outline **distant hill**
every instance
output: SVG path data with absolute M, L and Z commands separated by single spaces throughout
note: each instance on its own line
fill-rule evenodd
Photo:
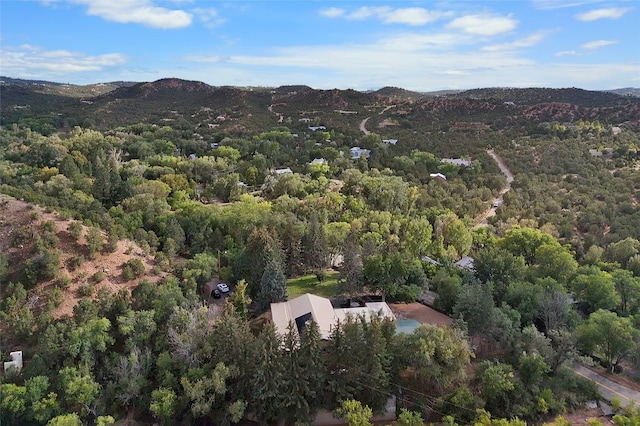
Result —
M 610 90 L 606 91 L 608 92 L 623 96 L 631 96 L 640 97 L 640 88 L 634 88 L 628 87 L 630 88 L 623 88 Z
M 516 104 L 533 105 L 544 103 L 566 103 L 578 106 L 591 107 L 598 107 L 618 105 L 624 104 L 627 100 L 623 97 L 615 93 L 598 91 L 591 91 L 575 88 L 565 88 L 561 89 L 543 88 L 483 88 L 463 91 L 448 97 L 475 99 L 494 99 L 506 102 L 512 102 Z
M 625 95 L 602 91 L 591 91 L 575 88 L 556 89 L 546 88 L 486 88 L 463 91 L 446 91 L 419 93 L 395 87 L 385 87 L 375 91 L 365 92 L 348 89 L 317 90 L 303 85 L 291 85 L 274 88 L 244 88 L 228 86 L 212 86 L 202 82 L 170 78 L 140 83 L 117 82 L 101 85 L 77 86 L 46 82 L 4 78 L 0 85 L 2 124 L 18 123 L 45 134 L 79 125 L 103 130 L 141 122 L 163 126 L 167 125 L 187 131 L 195 131 L 200 136 L 223 131 L 240 134 L 267 129 L 283 124 L 293 131 L 307 131 L 310 122 L 359 134 L 358 126 L 364 118 L 371 117 L 369 124 L 374 131 L 394 137 L 402 129 L 435 129 L 442 125 L 478 129 L 488 125 L 495 129 L 513 126 L 529 126 L 538 122 L 588 120 L 598 120 L 611 125 L 639 126 L 640 97 L 630 96 L 634 89 L 620 89 Z M 89 92 L 92 96 L 79 96 Z
M 424 97 L 424 94 L 417 92 L 395 87 L 384 87 L 372 92 L 374 94 L 378 96 L 408 100 L 411 99 L 418 99 Z
M 1 84 L 6 85 L 11 85 L 25 87 L 38 93 L 56 95 L 70 97 L 81 98 L 98 96 L 121 87 L 127 87 L 136 84 L 135 82 L 120 81 L 85 85 L 78 85 L 37 80 L 30 80 L 18 79 L 7 77 L 0 77 Z

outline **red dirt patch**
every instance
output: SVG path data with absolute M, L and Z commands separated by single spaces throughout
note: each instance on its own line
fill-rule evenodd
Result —
M 51 220 L 56 224 L 56 234 L 59 240 L 55 248 L 61 251 L 59 270 L 57 276 L 69 275 L 71 282 L 67 288 L 62 288 L 64 298 L 62 304 L 56 308 L 52 315 L 56 318 L 73 314 L 73 308 L 81 298 L 78 291 L 85 282 L 93 283 L 92 277 L 98 271 L 103 271 L 104 279 L 99 283 L 94 284 L 94 296 L 100 288 L 109 288 L 113 293 L 125 288 L 129 293 L 143 278 L 155 283 L 167 273 L 155 275 L 151 273 L 154 263 L 153 258 L 147 254 L 134 242 L 127 240 L 119 241 L 117 250 L 112 253 L 104 251 L 92 259 L 86 258 L 87 249 L 85 235 L 88 228 L 83 226 L 83 236 L 76 242 L 67 229 L 71 221 L 64 219 L 53 213 L 48 213 L 41 207 L 18 200 L 0 193 L 0 252 L 7 254 L 12 264 L 10 269 L 14 272 L 18 270 L 22 261 L 30 257 L 30 249 L 32 245 L 30 241 L 15 246 L 11 244 L 11 236 L 14 231 L 21 228 L 38 232 L 41 222 Z M 44 306 L 50 291 L 56 284 L 57 278 L 42 282 L 29 290 L 28 300 L 36 300 L 39 307 Z M 122 277 L 122 264 L 134 258 L 141 259 L 147 273 L 133 280 L 125 282 Z M 72 271 L 67 268 L 68 260 L 74 256 L 81 256 L 85 259 L 82 264 Z

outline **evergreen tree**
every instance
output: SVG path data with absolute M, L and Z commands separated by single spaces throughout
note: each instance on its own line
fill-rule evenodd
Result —
M 264 311 L 268 310 L 271 303 L 286 301 L 287 299 L 287 284 L 281 261 L 278 257 L 274 256 L 267 261 L 260 283 L 260 289 L 257 300 L 259 310 Z
M 303 239 L 303 252 L 305 264 L 308 268 L 315 272 L 324 270 L 327 266 L 327 242 L 323 227 L 319 220 L 318 214 L 313 212 L 308 223 L 307 230 Z
M 272 325 L 265 328 L 258 338 L 258 344 L 251 383 L 253 384 L 251 406 L 255 411 L 256 417 L 266 424 L 274 423 L 284 417 L 283 401 L 285 397 L 284 393 L 283 381 L 285 376 L 290 376 L 291 373 L 283 368 L 283 360 L 284 352 L 281 347 L 281 340 Z
M 353 295 L 358 293 L 362 290 L 363 280 L 363 264 L 360 245 L 355 230 L 352 230 L 345 240 L 343 251 L 343 261 L 340 267 L 340 277 L 339 291 L 343 294 Z

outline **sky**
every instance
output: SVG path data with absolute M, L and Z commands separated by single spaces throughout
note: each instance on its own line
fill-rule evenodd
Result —
M 640 87 L 640 0 L 593 0 L 427 1 L 367 0 L 345 1 L 315 0 L 264 1 L 246 0 L 209 1 L 195 0 L 0 0 L 0 75 L 15 78 L 36 79 L 75 84 L 86 84 L 115 81 L 151 81 L 171 77 L 200 81 L 213 85 L 277 87 L 283 85 L 306 85 L 318 89 L 374 90 L 386 86 L 422 91 L 498 87 L 577 87 L 592 90 Z

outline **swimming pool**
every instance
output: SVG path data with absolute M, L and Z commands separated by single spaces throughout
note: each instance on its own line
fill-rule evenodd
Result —
M 396 333 L 404 333 L 411 334 L 421 323 L 416 320 L 412 319 L 402 319 L 404 320 L 400 320 L 396 321 Z

